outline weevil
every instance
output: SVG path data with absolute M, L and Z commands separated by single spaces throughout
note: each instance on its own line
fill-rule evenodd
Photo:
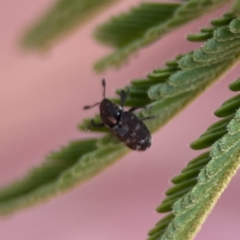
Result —
M 106 126 L 109 128 L 111 133 L 115 136 L 128 147 L 133 150 L 144 151 L 150 147 L 152 138 L 150 131 L 144 123 L 143 120 L 151 119 L 155 117 L 149 116 L 141 119 L 136 116 L 133 112 L 140 107 L 133 107 L 126 111 L 123 110 L 126 98 L 126 93 L 123 89 L 120 94 L 121 100 L 121 105 L 116 104 L 111 101 L 105 97 L 106 87 L 106 83 L 105 79 L 102 80 L 103 92 L 103 100 L 90 106 L 84 106 L 85 110 L 89 109 L 98 105 L 100 105 L 100 116 L 103 123 L 97 123 L 93 120 L 91 120 L 91 126 L 97 127 L 101 127 Z

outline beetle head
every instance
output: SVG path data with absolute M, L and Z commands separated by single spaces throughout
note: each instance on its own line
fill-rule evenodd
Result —
M 116 104 L 105 98 L 106 99 L 103 99 L 100 105 L 100 113 L 102 120 L 104 124 L 110 127 L 112 127 L 116 124 L 117 124 L 120 118 L 122 110 L 122 107 Z

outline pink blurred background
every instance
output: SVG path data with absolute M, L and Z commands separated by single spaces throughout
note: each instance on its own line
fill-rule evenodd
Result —
M 29 169 L 41 163 L 45 155 L 72 140 L 93 135 L 77 131 L 76 126 L 83 118 L 93 116 L 98 109 L 84 112 L 81 106 L 98 101 L 101 97 L 100 81 L 104 76 L 107 80 L 107 96 L 114 96 L 114 90 L 127 84 L 132 79 L 142 77 L 156 67 L 161 67 L 165 61 L 174 58 L 177 54 L 184 53 L 201 44 L 189 43 L 184 39 L 187 34 L 198 32 L 199 28 L 207 24 L 212 18 L 220 16 L 227 8 L 223 8 L 165 36 L 159 41 L 144 49 L 125 66 L 118 70 L 110 70 L 103 74 L 97 75 L 92 69 L 93 63 L 112 50 L 93 40 L 91 36 L 94 27 L 114 14 L 124 11 L 137 4 L 137 0 L 121 1 L 96 17 L 81 28 L 60 42 L 48 52 L 41 55 L 24 52 L 18 48 L 18 42 L 23 30 L 52 4 L 53 0 L 32 1 L 28 0 L 20 1 L 3 2 L 0 11 L 0 26 L 1 32 L 0 43 L 0 77 L 1 81 L 0 100 L 0 185 L 3 185 L 19 177 L 24 176 Z M 7 240 L 67 240 L 92 240 L 97 239 L 132 240 L 146 239 L 146 234 L 162 216 L 155 211 L 170 184 L 169 180 L 181 170 L 189 160 L 198 155 L 198 151 L 193 151 L 188 147 L 189 143 L 197 138 L 216 119 L 212 113 L 224 100 L 233 95 L 227 88 L 228 84 L 239 77 L 239 71 L 237 66 L 226 75 L 155 135 L 152 147 L 144 153 L 132 152 L 96 177 L 71 191 L 48 202 L 26 210 L 9 217 L 0 219 L 0 240 Z M 240 176 L 236 175 L 195 239 L 200 240 L 211 239 L 226 240 L 239 240 L 240 202 L 239 188 Z

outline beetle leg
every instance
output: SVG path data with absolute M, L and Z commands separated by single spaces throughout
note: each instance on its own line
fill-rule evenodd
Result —
M 149 116 L 145 117 L 141 119 L 142 121 L 146 120 L 153 119 L 156 117 L 154 116 Z
M 121 99 L 121 107 L 123 108 L 125 103 L 126 97 L 126 92 L 123 90 L 122 90 L 120 95 Z M 117 124 L 118 123 L 120 122 L 122 117 L 122 112 L 124 111 L 121 111 L 120 114 Z
M 104 123 L 97 123 L 93 120 L 91 120 L 91 126 L 96 127 L 104 127 Z
M 104 127 L 104 123 L 97 123 L 93 120 L 92 119 L 88 127 L 87 128 L 87 129 L 91 129 L 91 127 Z
M 121 107 L 123 108 L 125 103 L 126 97 L 126 92 L 123 90 L 122 90 L 120 95 L 121 99 Z
M 129 109 L 128 112 L 132 112 L 138 109 L 143 108 L 145 107 L 133 107 Z

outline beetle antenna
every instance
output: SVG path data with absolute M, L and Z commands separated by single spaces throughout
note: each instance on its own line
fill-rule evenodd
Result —
M 85 110 L 87 110 L 96 106 L 100 104 L 101 103 L 95 103 L 95 104 L 91 106 L 87 105 L 82 108 Z
M 102 81 L 103 91 L 103 96 L 105 100 L 106 85 L 106 80 L 104 78 Z

